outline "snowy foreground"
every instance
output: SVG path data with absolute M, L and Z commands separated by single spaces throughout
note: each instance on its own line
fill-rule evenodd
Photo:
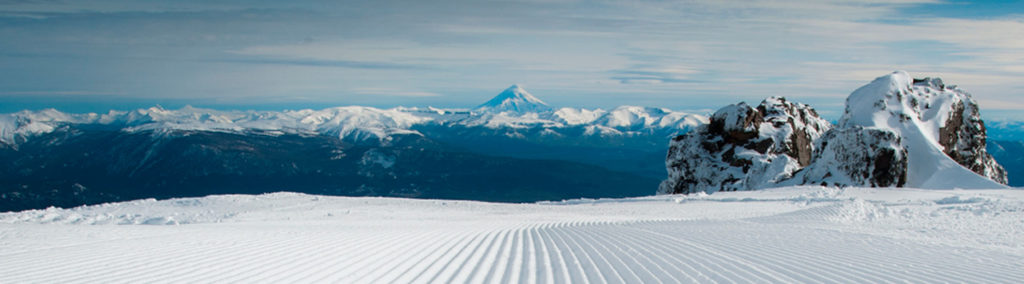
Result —
M 460 201 L 333 197 L 283 193 L 254 196 L 231 195 L 158 201 L 146 200 L 62 210 L 54 209 L 0 214 L 0 282 L 95 283 L 124 282 L 326 282 L 345 283 L 368 282 L 514 282 L 635 283 L 682 282 L 1019 282 L 1024 281 L 1024 190 L 943 191 L 903 189 L 839 189 L 800 187 L 760 191 L 606 200 L 581 200 L 534 204 L 500 204 Z

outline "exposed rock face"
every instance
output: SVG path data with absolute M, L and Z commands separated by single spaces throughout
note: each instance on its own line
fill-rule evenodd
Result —
M 853 127 L 832 129 L 819 139 L 813 158 L 814 162 L 797 173 L 792 180 L 785 182 L 789 184 L 819 184 L 825 186 L 844 186 L 901 187 L 906 183 L 908 159 L 907 150 L 903 147 L 901 138 L 892 131 L 855 126 Z
M 952 105 L 951 114 L 939 131 L 939 142 L 947 155 L 959 164 L 981 175 L 1003 184 L 1007 184 L 1007 173 L 986 150 L 986 128 L 981 118 L 977 104 L 965 93 L 954 87 L 951 91 L 962 94 L 964 99 Z M 927 78 L 919 82 L 915 82 L 915 87 L 946 89 L 939 78 L 933 79 Z
M 797 161 L 800 167 L 810 164 L 813 150 L 812 142 L 833 126 L 829 122 L 819 117 L 815 110 L 807 105 L 788 102 L 782 97 L 773 97 L 767 99 L 758 106 L 758 110 L 764 117 L 765 122 L 771 123 L 772 136 L 775 143 L 773 149 L 778 149 Z
M 749 190 L 788 179 L 796 171 L 810 163 L 814 148 L 813 141 L 831 128 L 830 123 L 819 117 L 815 111 L 807 105 L 790 102 L 780 97 L 773 97 L 764 100 L 755 108 L 743 103 L 727 106 L 717 111 L 711 118 L 709 124 L 677 137 L 671 142 L 666 164 L 668 169 L 669 178 L 660 185 L 659 193 L 689 193 L 699 191 L 724 191 Z

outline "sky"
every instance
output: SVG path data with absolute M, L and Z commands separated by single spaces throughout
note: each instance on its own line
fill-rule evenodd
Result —
M 858 87 L 894 70 L 906 70 L 916 77 L 939 77 L 972 93 L 988 117 L 1024 118 L 1024 1 L 939 1 L 935 0 L 857 1 L 586 1 L 563 0 L 497 1 L 484 0 L 392 1 L 242 1 L 0 0 L 0 112 L 53 107 L 70 112 L 97 112 L 153 106 L 275 110 L 356 105 L 382 107 L 409 106 L 474 107 L 515 83 L 554 106 L 601 108 L 636 105 L 685 110 L 713 109 L 741 101 L 756 103 L 768 96 L 782 96 L 814 106 L 827 118 L 841 115 L 845 97 Z

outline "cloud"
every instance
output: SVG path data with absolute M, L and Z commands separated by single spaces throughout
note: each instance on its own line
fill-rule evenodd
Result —
M 33 90 L 39 85 L 68 90 L 113 88 L 118 92 L 152 98 L 216 96 L 241 101 L 288 96 L 335 102 L 394 102 L 402 98 L 422 102 L 474 104 L 511 82 L 521 82 L 545 91 L 544 100 L 607 107 L 640 102 L 675 108 L 717 108 L 722 101 L 753 100 L 781 94 L 797 101 L 821 102 L 833 112 L 841 111 L 842 97 L 876 77 L 901 68 L 917 76 L 942 76 L 948 83 L 961 85 L 984 103 L 1024 110 L 1019 104 L 1001 104 L 1020 100 L 1024 73 L 1024 17 L 1010 14 L 954 18 L 921 12 L 925 8 L 952 6 L 966 10 L 985 4 L 925 0 L 889 1 L 466 1 L 383 1 L 234 3 L 202 1 L 102 1 L 35 1 L 0 4 L 0 48 L 6 55 L 0 58 L 0 91 Z
M 687 76 L 698 72 L 684 67 L 650 68 L 639 67 L 635 69 L 617 70 L 612 71 L 615 75 L 609 78 L 619 81 L 624 84 L 631 84 L 670 83 L 701 83 L 705 81 L 686 78 Z
M 309 66 L 320 67 L 334 67 L 360 69 L 392 69 L 415 70 L 428 70 L 433 68 L 425 65 L 405 64 L 386 62 L 360 61 L 344 60 L 308 59 L 285 59 L 263 58 L 246 58 L 244 59 L 218 59 L 210 61 L 233 63 L 256 64 L 287 65 Z
M 0 95 L 23 96 L 91 96 L 102 95 L 106 96 L 117 95 L 123 95 L 123 94 L 112 92 L 86 91 L 72 90 L 74 91 L 59 90 L 61 91 L 0 91 Z
M 396 89 L 386 88 L 357 88 L 350 91 L 353 93 L 363 95 L 388 96 L 403 97 L 437 97 L 442 95 L 436 93 L 421 91 L 413 91 Z

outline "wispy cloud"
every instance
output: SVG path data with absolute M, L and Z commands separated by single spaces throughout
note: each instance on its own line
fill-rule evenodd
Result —
M 619 81 L 624 84 L 645 83 L 701 83 L 705 81 L 688 78 L 688 75 L 692 75 L 699 72 L 698 71 L 683 67 L 665 67 L 661 68 L 640 67 L 633 69 L 617 70 L 613 70 L 614 75 L 609 78 Z
M 215 96 L 226 102 L 298 97 L 314 101 L 398 103 L 403 99 L 421 104 L 474 104 L 512 82 L 526 83 L 537 90 L 530 90 L 552 104 L 610 106 L 642 103 L 677 108 L 714 108 L 722 103 L 782 94 L 796 100 L 820 102 L 831 112 L 841 110 L 842 98 L 858 86 L 895 69 L 905 69 L 918 76 L 939 76 L 970 91 L 987 107 L 1019 108 L 1024 72 L 1024 10 L 989 11 L 982 17 L 962 17 L 985 3 L 922 0 L 870 1 L 467 1 L 271 2 L 258 4 L 199 1 L 9 1 L 0 3 L 0 49 L 11 56 L 0 57 L 0 91 L 35 90 L 40 84 L 59 89 L 108 89 L 145 98 L 202 98 Z M 953 7 L 966 13 L 923 13 Z
M 404 64 L 389 62 L 358 61 L 350 60 L 309 59 L 286 59 L 264 58 L 247 58 L 243 59 L 215 59 L 210 61 L 233 63 L 254 64 L 289 65 L 323 67 L 334 67 L 360 69 L 392 69 L 415 70 L 424 70 L 433 69 L 429 66 L 410 64 Z
M 409 97 L 437 97 L 442 95 L 436 93 L 421 91 L 413 91 L 397 89 L 387 88 L 357 88 L 350 91 L 353 93 L 363 95 L 386 96 Z
M 54 90 L 52 91 L 0 91 L 0 95 L 27 96 L 85 96 L 108 95 L 123 95 L 123 94 L 111 92 L 93 91 L 69 90 Z

